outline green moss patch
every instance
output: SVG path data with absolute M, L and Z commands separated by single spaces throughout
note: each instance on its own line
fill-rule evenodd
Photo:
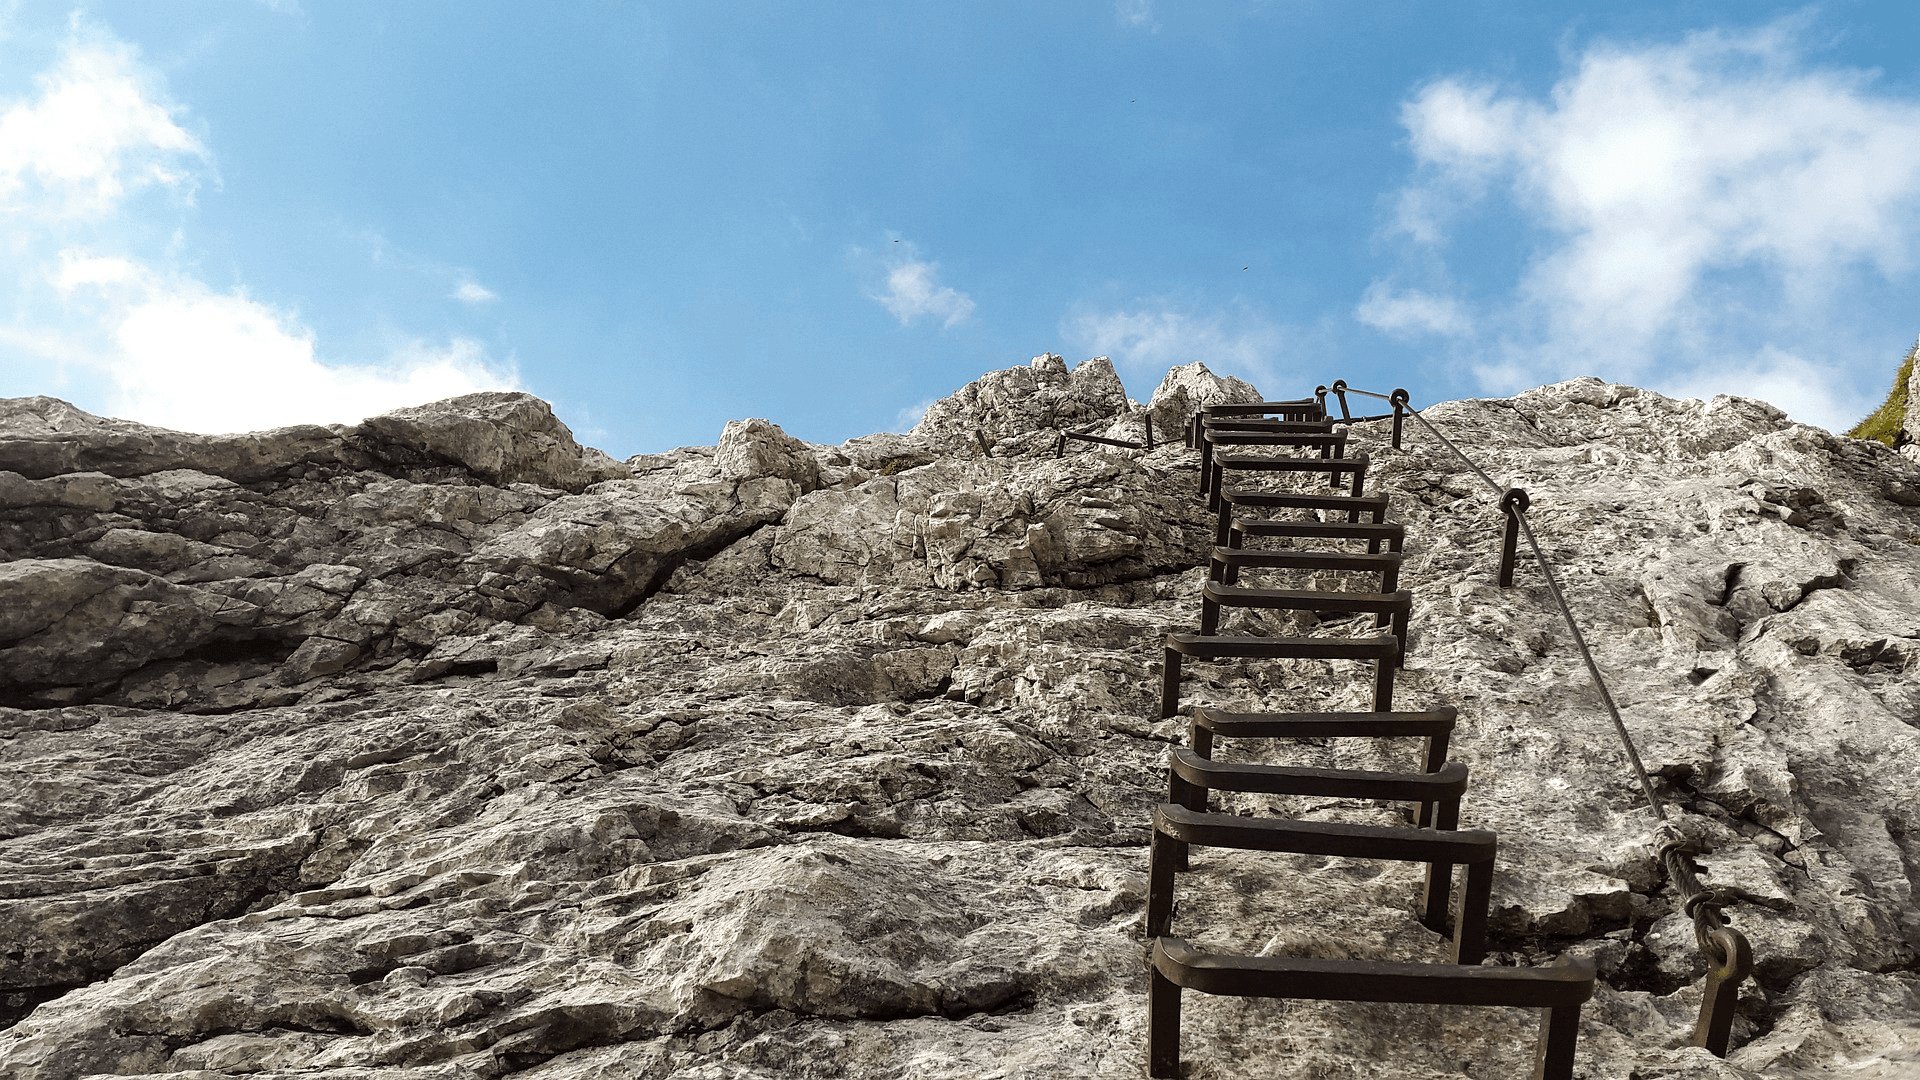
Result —
M 1847 433 L 1852 437 L 1874 439 L 1891 446 L 1896 432 L 1902 425 L 1908 402 L 1908 383 L 1914 369 L 1916 354 L 1920 354 L 1920 340 L 1909 350 L 1895 377 L 1891 391 L 1883 404 Z M 1920 438 L 1920 433 L 1910 432 L 1910 434 Z

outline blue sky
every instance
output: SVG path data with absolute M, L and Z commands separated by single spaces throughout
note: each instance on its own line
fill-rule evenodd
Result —
M 331 422 L 477 388 L 521 388 L 547 398 L 583 438 L 619 456 L 714 441 L 726 419 L 760 415 L 820 443 L 910 424 L 916 409 L 979 375 L 1044 352 L 1112 356 L 1132 395 L 1145 400 L 1168 366 L 1197 359 L 1287 397 L 1337 377 L 1368 388 L 1409 387 L 1417 402 L 1499 393 L 1585 373 L 1683 394 L 1752 393 L 1811 423 L 1843 428 L 1874 405 L 1920 325 L 1920 82 L 1913 5 L 1094 2 L 951 4 L 161 2 L 21 3 L 0 6 L 0 206 L 10 259 L 0 270 L 0 397 L 51 393 L 93 411 L 193 430 L 239 430 L 307 420 Z

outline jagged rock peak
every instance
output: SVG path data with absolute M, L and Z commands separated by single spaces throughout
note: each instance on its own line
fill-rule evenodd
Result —
M 1169 439 L 1175 437 L 1196 410 L 1210 405 L 1257 402 L 1263 399 L 1253 385 L 1235 377 L 1214 375 L 1202 362 L 1196 361 L 1171 368 L 1154 392 L 1148 406 L 1158 438 Z
M 175 431 L 125 420 L 95 416 L 54 397 L 0 399 L 0 468 L 34 480 L 71 473 L 96 472 L 122 477 L 186 468 L 243 482 L 266 478 L 301 461 L 333 458 L 345 429 L 335 426 L 302 425 L 252 433 L 207 435 Z
M 1058 428 L 1078 427 L 1122 416 L 1134 407 L 1107 357 L 1094 357 L 1069 370 L 1063 357 L 1049 353 L 1034 358 L 1027 366 L 990 372 L 930 406 L 911 434 L 934 441 L 953 452 L 980 455 L 1016 456 L 1049 448 Z
M 802 493 L 814 490 L 820 484 L 820 463 L 813 449 L 806 443 L 787 435 L 779 426 L 764 419 L 752 418 L 727 422 L 714 453 L 714 462 L 723 477 L 736 481 L 767 477 L 777 477 L 796 483 Z

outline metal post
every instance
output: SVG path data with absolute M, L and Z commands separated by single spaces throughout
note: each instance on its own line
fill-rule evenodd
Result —
M 1373 706 L 1374 712 L 1390 712 L 1392 707 L 1394 673 L 1397 665 L 1395 657 L 1383 657 L 1375 663 L 1375 688 Z
M 1182 662 L 1182 654 L 1171 648 L 1166 648 L 1163 665 L 1163 680 L 1160 719 L 1166 719 L 1177 715 Z
M 1157 1079 L 1178 1077 L 1180 1070 L 1179 1038 L 1180 1034 L 1181 988 L 1161 974 L 1156 965 L 1149 973 L 1149 992 L 1148 1076 Z
M 1552 1006 L 1548 1011 L 1538 1046 L 1534 1077 L 1538 1080 L 1570 1080 L 1574 1075 L 1575 1048 L 1578 1034 L 1581 1005 Z
M 1499 574 L 1499 586 L 1512 587 L 1517 557 L 1517 546 L 1520 524 L 1519 515 L 1530 507 L 1530 498 L 1524 489 L 1510 488 L 1502 495 L 1500 505 L 1506 516 L 1506 520 Z
M 1403 388 L 1397 388 L 1391 392 L 1389 399 L 1393 408 L 1393 420 L 1391 446 L 1396 449 L 1401 449 L 1404 416 L 1410 400 L 1408 392 Z
M 1338 399 L 1342 414 L 1342 419 L 1350 420 L 1351 416 L 1346 398 L 1347 384 L 1345 380 L 1337 379 L 1332 385 L 1331 389 Z
M 1709 952 L 1710 965 L 1698 1020 L 1692 1044 L 1705 1048 L 1718 1057 L 1724 1058 L 1728 1052 L 1734 1008 L 1742 981 L 1751 973 L 1754 961 L 1750 944 L 1742 934 L 1722 925 L 1701 944 L 1709 944 L 1723 954 L 1717 959 Z

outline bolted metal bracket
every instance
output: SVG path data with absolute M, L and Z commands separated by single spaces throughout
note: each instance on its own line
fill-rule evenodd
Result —
M 1512 587 L 1517 557 L 1517 547 L 1520 525 L 1520 515 L 1530 509 L 1530 498 L 1525 490 L 1517 487 L 1508 489 L 1501 497 L 1500 504 L 1506 519 L 1499 573 L 1499 586 Z

